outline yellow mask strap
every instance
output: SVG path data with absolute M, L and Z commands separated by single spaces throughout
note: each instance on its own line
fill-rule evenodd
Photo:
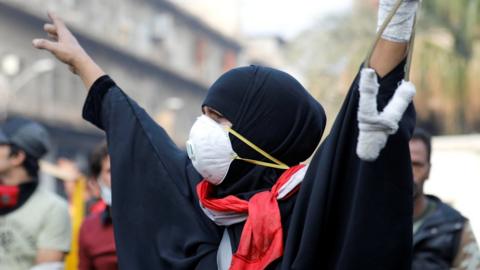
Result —
M 266 152 L 248 140 L 231 128 L 229 127 L 225 127 L 228 132 L 229 132 L 240 140 L 259 153 L 268 159 L 274 162 L 275 163 L 270 163 L 266 162 L 243 158 L 236 156 L 235 159 L 242 160 L 253 164 L 280 169 L 289 169 L 290 167 L 284 163 L 276 159 Z
M 285 165 L 280 165 L 273 163 L 271 163 L 260 161 L 250 159 L 242 158 L 238 156 L 237 156 L 233 158 L 239 160 L 241 160 L 250 163 L 266 167 L 269 167 L 279 169 L 284 169 L 286 170 L 290 168 L 289 166 Z

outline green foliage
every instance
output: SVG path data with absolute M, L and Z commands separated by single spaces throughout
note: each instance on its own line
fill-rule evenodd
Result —
M 472 89 L 479 84 L 474 68 L 480 66 L 480 55 L 475 50 L 475 44 L 480 47 L 480 0 L 424 0 L 420 18 L 418 35 L 413 62 L 412 79 L 417 85 L 418 94 L 416 100 L 420 118 L 418 122 L 426 121 L 432 117 L 442 122 L 432 124 L 446 133 L 471 131 L 480 124 L 480 117 L 470 117 L 475 123 L 467 123 L 466 115 L 480 115 L 480 108 L 472 108 L 470 95 L 479 89 Z M 304 73 L 310 82 L 309 89 L 325 106 L 330 117 L 334 115 L 343 99 L 344 92 L 363 60 L 373 39 L 376 22 L 376 11 L 374 7 L 361 4 L 363 0 L 358 0 L 353 11 L 320 20 L 316 26 L 302 34 L 290 44 L 288 53 L 292 64 Z
M 478 0 L 424 0 L 422 8 L 424 15 L 422 18 L 430 24 L 433 24 L 441 26 L 449 30 L 454 37 L 455 43 L 455 51 L 462 57 L 466 59 L 470 58 L 472 54 L 472 43 L 474 39 L 479 38 L 480 26 L 479 20 L 480 16 L 480 5 Z

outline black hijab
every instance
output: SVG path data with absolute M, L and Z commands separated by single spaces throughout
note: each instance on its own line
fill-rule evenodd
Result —
M 233 69 L 222 75 L 210 88 L 202 106 L 208 106 L 218 111 L 233 124 L 232 128 L 269 154 L 290 166 L 296 165 L 305 160 L 311 155 L 320 141 L 326 122 L 326 117 L 322 107 L 305 89 L 299 82 L 287 73 L 271 68 L 256 66 L 250 66 Z M 235 160 L 232 164 L 224 181 L 216 189 L 217 196 L 236 195 L 247 197 L 263 189 L 270 188 L 276 181 L 283 171 L 255 165 Z M 231 134 L 230 134 L 233 148 L 240 157 L 271 162 Z

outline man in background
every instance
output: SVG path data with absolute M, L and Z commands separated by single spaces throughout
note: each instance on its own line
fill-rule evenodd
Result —
M 417 129 L 409 142 L 414 180 L 414 200 L 413 251 L 414 253 L 412 270 L 441 270 L 445 269 L 466 270 L 480 269 L 480 252 L 471 227 L 469 221 L 456 210 L 444 203 L 438 198 L 432 195 L 426 195 L 424 192 L 424 183 L 429 177 L 431 165 L 431 135 L 422 129 Z
M 96 180 L 100 189 L 101 197 L 106 206 L 102 211 L 94 212 L 84 220 L 80 230 L 79 241 L 79 270 L 117 270 L 118 268 L 112 220 L 110 212 L 111 200 L 111 187 L 110 160 L 106 144 L 102 144 L 94 150 L 90 158 L 90 165 L 91 177 Z
M 55 194 L 39 188 L 39 161 L 47 152 L 49 144 L 49 139 L 46 129 L 39 124 L 28 119 L 16 118 L 8 121 L 0 126 L 0 258 L 0 269 L 17 270 L 58 270 L 63 269 L 63 261 L 70 248 L 71 234 L 70 215 L 69 217 L 67 202 Z

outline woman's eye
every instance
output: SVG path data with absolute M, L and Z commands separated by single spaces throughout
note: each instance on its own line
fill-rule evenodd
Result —
M 210 112 L 210 116 L 213 120 L 217 121 L 217 122 L 221 120 L 222 118 L 221 116 L 214 112 Z
M 214 119 L 218 122 L 220 122 L 222 119 L 222 117 L 218 115 L 214 115 Z

